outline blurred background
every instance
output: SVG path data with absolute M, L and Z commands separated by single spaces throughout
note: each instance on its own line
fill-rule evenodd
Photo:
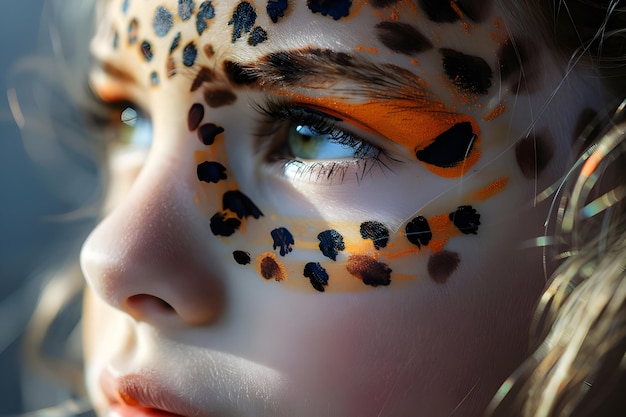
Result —
M 80 241 L 93 222 L 93 215 L 76 215 L 97 195 L 96 165 L 81 155 L 54 144 L 59 132 L 52 129 L 46 120 L 28 120 L 34 112 L 24 113 L 26 123 L 21 120 L 22 96 L 30 107 L 35 103 L 50 108 L 50 114 L 71 112 L 71 108 L 58 105 L 46 83 L 36 81 L 36 73 L 45 74 L 55 73 L 54 65 L 46 63 L 52 55 L 51 39 L 56 36 L 48 28 L 51 10 L 44 11 L 44 3 L 49 10 L 50 0 L 33 0 L 13 1 L 3 0 L 0 19 L 0 280 L 0 416 L 13 415 L 39 408 L 55 401 L 54 396 L 45 385 L 41 387 L 31 383 L 28 371 L 24 370 L 21 344 L 23 334 L 38 297 L 42 285 L 50 274 L 50 268 L 76 255 Z M 79 116 L 63 114 L 63 118 L 77 120 Z M 24 391 L 31 391 L 25 400 Z M 24 390 L 25 384 L 31 388 Z

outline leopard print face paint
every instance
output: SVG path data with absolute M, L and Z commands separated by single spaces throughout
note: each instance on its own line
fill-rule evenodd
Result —
M 155 133 L 156 143 L 182 142 L 196 165 L 188 167 L 197 208 L 204 215 L 207 238 L 233 267 L 254 272 L 267 283 L 318 292 L 349 291 L 400 286 L 409 279 L 429 279 L 444 284 L 467 262 L 464 251 L 474 245 L 499 245 L 494 225 L 510 222 L 517 205 L 532 196 L 537 182 L 552 165 L 555 146 L 551 127 L 534 114 L 537 86 L 550 80 L 537 69 L 540 58 L 530 58 L 531 44 L 513 44 L 493 4 L 468 0 L 448 2 L 420 0 L 370 1 L 225 1 L 167 0 L 151 6 L 137 0 L 113 0 L 105 2 L 107 12 L 93 45 L 100 66 L 92 78 L 95 91 L 106 100 L 133 99 L 146 108 L 156 126 L 166 133 Z M 533 78 L 519 81 L 527 63 Z M 289 23 L 295 19 L 311 22 L 311 28 Z M 337 43 L 333 31 L 346 35 Z

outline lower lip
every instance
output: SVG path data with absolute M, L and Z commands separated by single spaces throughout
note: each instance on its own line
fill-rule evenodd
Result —
M 151 408 L 137 407 L 133 406 L 123 405 L 118 404 L 113 406 L 110 412 L 106 417 L 182 417 L 182 416 L 165 411 Z

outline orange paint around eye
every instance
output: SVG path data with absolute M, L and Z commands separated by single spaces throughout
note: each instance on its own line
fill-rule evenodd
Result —
M 507 107 L 503 105 L 505 104 L 499 103 L 492 111 L 482 116 L 483 120 L 488 121 L 492 121 L 499 117 L 502 113 L 503 114 Z
M 431 145 L 437 137 L 447 131 L 455 125 L 466 122 L 470 123 L 476 136 L 471 152 L 462 162 L 455 166 L 447 167 L 441 167 L 424 163 L 425 167 L 435 174 L 447 178 L 453 178 L 460 177 L 474 165 L 480 157 L 479 147 L 480 129 L 475 120 L 469 115 L 454 113 L 446 109 L 442 103 L 425 99 L 405 100 L 399 99 L 393 100 L 367 101 L 363 103 L 347 103 L 334 98 L 317 97 L 317 98 L 301 95 L 289 94 L 295 102 L 313 107 L 335 116 L 352 121 L 359 120 L 355 124 L 369 132 L 381 135 L 403 146 L 413 155 Z
M 506 187 L 508 183 L 509 179 L 508 177 L 504 177 L 499 179 L 488 185 L 482 189 L 474 193 L 473 199 L 477 200 L 482 201 L 489 199 L 503 191 Z

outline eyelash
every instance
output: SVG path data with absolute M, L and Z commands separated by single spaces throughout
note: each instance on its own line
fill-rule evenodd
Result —
M 289 168 L 296 168 L 293 180 L 305 180 L 324 181 L 331 183 L 336 180 L 343 182 L 351 169 L 355 168 L 358 183 L 376 167 L 386 170 L 391 170 L 390 162 L 397 162 L 384 149 L 372 144 L 356 135 L 336 126 L 342 120 L 323 112 L 291 103 L 272 97 L 266 97 L 263 103 L 254 101 L 251 106 L 258 111 L 263 118 L 261 122 L 262 127 L 257 135 L 262 141 L 266 141 L 265 156 L 267 163 L 277 163 L 281 172 L 284 176 Z M 329 140 L 337 144 L 343 145 L 354 149 L 354 160 L 330 160 L 322 162 L 318 161 L 312 162 L 300 160 L 285 152 L 286 139 L 281 137 L 280 133 L 287 129 L 291 128 L 296 125 L 309 126 L 321 135 L 329 135 Z M 373 151 L 374 155 L 368 156 Z

